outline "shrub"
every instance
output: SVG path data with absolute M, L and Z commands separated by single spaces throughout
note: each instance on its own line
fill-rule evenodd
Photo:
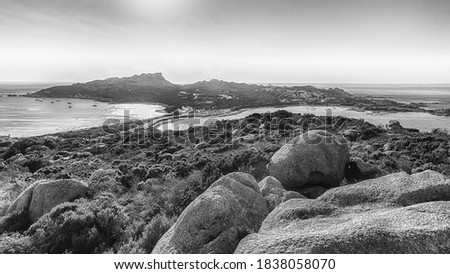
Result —
M 47 166 L 49 163 L 41 158 L 32 158 L 24 163 L 23 166 L 28 168 L 31 173 L 34 173 L 43 167 Z
M 93 172 L 88 181 L 90 190 L 95 194 L 99 193 L 103 191 L 110 191 L 114 193 L 118 193 L 123 188 L 117 183 L 116 179 L 117 175 L 117 171 L 113 169 L 99 169 L 94 172 Z
M 211 179 L 207 176 L 205 176 L 204 172 L 198 171 L 194 171 L 193 173 L 180 183 L 174 186 L 172 196 L 168 197 L 167 202 L 164 208 L 165 212 L 169 215 L 174 216 L 178 216 L 194 199 L 205 191 L 215 180 Z
M 48 214 L 44 216 L 29 228 L 27 234 L 31 236 L 32 244 L 39 253 L 63 253 L 67 252 L 76 253 L 101 253 L 115 247 L 121 238 L 127 222 L 127 217 L 123 212 L 123 208 L 119 205 L 110 197 L 103 196 L 93 201 L 80 200 L 76 203 L 65 203 L 56 207 Z
M 158 241 L 168 230 L 176 221 L 176 217 L 169 218 L 166 214 L 161 213 L 153 217 L 150 222 L 146 223 L 142 221 L 133 222 L 126 230 L 126 241 L 121 244 L 117 252 L 123 254 L 140 254 L 151 253 L 153 249 Z
M 29 254 L 37 252 L 32 245 L 31 239 L 29 236 L 25 236 L 19 233 L 11 233 L 9 234 L 5 233 L 0 235 L 0 254 Z
M 5 160 L 7 160 L 12 157 L 20 153 L 21 152 L 17 149 L 19 148 L 13 147 L 11 147 L 4 153 L 3 158 Z
M 158 241 L 170 228 L 174 224 L 176 220 L 174 217 L 170 218 L 163 214 L 160 214 L 153 218 L 151 222 L 144 228 L 143 235 L 141 242 L 142 247 L 146 253 L 151 253 L 153 249 Z
M 36 137 L 32 137 L 30 138 L 24 138 L 19 140 L 12 145 L 3 156 L 4 160 L 6 160 L 19 153 L 26 154 L 26 149 L 34 145 L 39 145 L 41 144 L 38 138 Z
M 128 241 L 122 244 L 119 248 L 117 252 L 117 253 L 122 254 L 145 254 L 145 251 L 141 246 L 140 242 L 133 239 L 128 239 Z
M 174 168 L 174 171 L 177 175 L 181 177 L 185 177 L 191 172 L 192 168 L 193 168 L 191 164 L 190 164 L 185 161 L 177 161 L 173 164 Z
M 10 232 L 22 232 L 28 229 L 30 225 L 31 224 L 28 216 L 28 212 L 24 210 L 24 211 L 19 212 L 15 212 L 2 218 L 0 221 L 0 235 L 1 233 Z
M 152 165 L 148 170 L 147 174 L 147 178 L 155 178 L 160 176 L 166 173 L 172 169 L 170 166 L 159 164 L 154 164 L 156 165 Z

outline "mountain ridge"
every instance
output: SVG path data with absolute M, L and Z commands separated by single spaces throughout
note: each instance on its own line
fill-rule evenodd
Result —
M 301 86 L 280 86 L 239 83 L 215 79 L 199 81 L 191 84 L 175 84 L 167 80 L 161 72 L 137 74 L 129 77 L 115 77 L 64 86 L 56 86 L 40 90 L 25 96 L 36 98 L 72 98 L 87 99 L 115 103 L 155 103 L 165 105 L 168 113 L 187 106 L 197 109 L 211 110 L 216 109 L 236 109 L 271 106 L 298 105 L 348 106 L 371 111 L 416 111 L 420 106 L 405 105 L 392 101 L 378 101 L 363 97 L 354 96 L 340 88 L 317 88 L 311 85 Z

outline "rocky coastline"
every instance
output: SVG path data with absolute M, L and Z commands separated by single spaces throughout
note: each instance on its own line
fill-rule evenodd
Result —
M 304 105 L 317 106 L 341 106 L 366 111 L 391 113 L 398 112 L 424 112 L 440 116 L 450 116 L 450 109 L 428 110 L 425 104 L 417 103 L 405 104 L 383 98 L 355 96 L 339 88 L 333 88 L 323 89 L 312 86 L 286 86 L 260 85 L 229 82 L 215 79 L 208 81 L 200 81 L 192 84 L 184 85 L 174 84 L 165 79 L 161 73 L 148 73 L 124 78 L 111 78 L 83 83 L 78 83 L 66 86 L 57 86 L 44 89 L 23 96 L 35 98 L 68 98 L 91 99 L 103 102 L 118 103 L 152 103 L 164 105 L 167 113 L 177 112 L 186 107 L 199 110 L 218 110 L 229 109 L 234 111 L 242 109 L 259 107 Z

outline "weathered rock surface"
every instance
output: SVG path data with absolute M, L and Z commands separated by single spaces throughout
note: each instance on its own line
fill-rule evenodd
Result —
M 316 201 L 316 205 L 311 200 L 295 199 L 282 204 L 273 211 L 265 221 L 259 233 L 250 235 L 240 242 L 235 253 L 450 253 L 450 202 L 446 201 L 431 202 L 400 208 L 381 208 L 368 211 L 364 210 L 344 210 L 340 211 L 327 203 Z
M 276 178 L 271 176 L 267 176 L 258 184 L 261 192 L 263 196 L 267 203 L 268 210 L 271 211 L 277 206 L 284 201 L 294 198 L 306 198 L 306 197 L 297 192 L 291 191 L 286 191 L 281 184 Z
M 328 132 L 320 130 L 314 130 L 306 133 L 293 139 L 274 154 L 268 166 L 269 174 L 279 180 L 286 189 L 290 190 L 306 184 L 314 185 L 316 184 L 320 185 L 337 186 L 344 179 L 345 169 L 349 162 L 349 150 L 344 138 L 341 138 Z
M 260 181 L 258 185 L 262 195 L 265 196 L 269 194 L 275 194 L 281 196 L 283 196 L 284 192 L 286 192 L 282 185 L 276 178 L 271 176 L 267 176 L 261 181 Z
M 234 253 L 450 253 L 450 180 L 435 172 L 428 171 L 410 176 L 404 173 L 395 174 L 372 180 L 365 181 L 354 185 L 345 186 L 329 190 L 317 200 L 305 199 L 293 199 L 281 204 L 272 211 L 264 221 L 258 233 L 250 234 L 240 242 Z
M 297 192 L 308 198 L 312 199 L 316 199 L 328 190 L 328 188 L 325 188 L 321 186 L 310 186 L 307 185 L 296 188 L 296 192 Z
M 431 201 L 450 200 L 450 180 L 445 176 L 437 172 L 428 170 L 421 173 L 410 175 L 404 172 L 392 174 L 382 177 L 361 182 L 356 184 L 343 186 L 338 188 L 334 188 L 329 190 L 317 199 L 340 206 L 349 206 L 366 203 L 376 203 L 378 202 L 398 204 L 404 206 Z
M 198 197 L 185 209 L 176 222 L 163 236 L 158 242 L 152 253 L 158 254 L 191 253 L 233 253 L 240 240 L 248 234 L 258 230 L 262 222 L 268 213 L 265 200 L 262 196 L 256 181 L 251 175 L 243 173 L 237 172 L 224 176 L 214 183 L 202 194 Z
M 35 222 L 42 216 L 50 211 L 54 207 L 59 204 L 72 201 L 85 195 L 89 189 L 86 183 L 80 181 L 68 179 L 70 180 L 44 180 L 35 182 L 22 192 L 9 208 L 8 207 L 7 213 L 27 211 L 31 222 Z
M 38 184 L 42 182 L 43 181 L 36 181 L 25 189 L 13 202 L 8 208 L 6 214 L 10 214 L 14 212 L 28 211 L 30 203 L 31 203 L 33 192 L 35 188 Z
M 299 193 L 294 191 L 286 191 L 283 196 L 282 198 L 282 202 L 285 202 L 292 199 L 306 199 L 308 198 Z
M 394 131 L 400 131 L 404 130 L 404 128 L 400 123 L 399 121 L 395 120 L 390 120 L 386 126 L 387 130 Z

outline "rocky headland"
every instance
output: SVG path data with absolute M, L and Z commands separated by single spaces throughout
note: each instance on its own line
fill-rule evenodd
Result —
M 339 117 L 319 117 L 279 111 L 273 113 L 255 114 L 240 120 L 220 121 L 213 125 L 192 127 L 186 130 L 165 131 L 139 124 L 135 127 L 117 124 L 105 129 L 100 127 L 21 139 L 0 145 L 0 216 L 0 253 L 7 253 L 450 253 L 450 135 L 443 131 L 423 132 L 402 127 L 396 120 L 384 126 L 376 126 L 364 121 Z
M 283 86 L 261 85 L 229 82 L 215 79 L 207 81 L 200 81 L 192 84 L 182 85 L 174 84 L 165 79 L 161 73 L 148 73 L 129 77 L 117 78 L 111 78 L 66 86 L 57 86 L 40 90 L 25 96 L 36 98 L 69 98 L 92 99 L 105 102 L 124 103 L 156 103 L 165 105 L 166 111 L 170 113 L 187 107 L 197 110 L 241 109 L 268 106 L 306 105 L 321 106 L 344 106 L 360 111 L 369 111 L 382 113 L 387 112 L 425 112 L 442 116 L 450 116 L 450 110 L 446 109 L 436 110 L 429 110 L 422 108 L 427 105 L 414 103 L 406 104 L 380 98 L 355 96 L 339 88 L 322 89 L 311 86 L 295 86 L 289 87 Z

